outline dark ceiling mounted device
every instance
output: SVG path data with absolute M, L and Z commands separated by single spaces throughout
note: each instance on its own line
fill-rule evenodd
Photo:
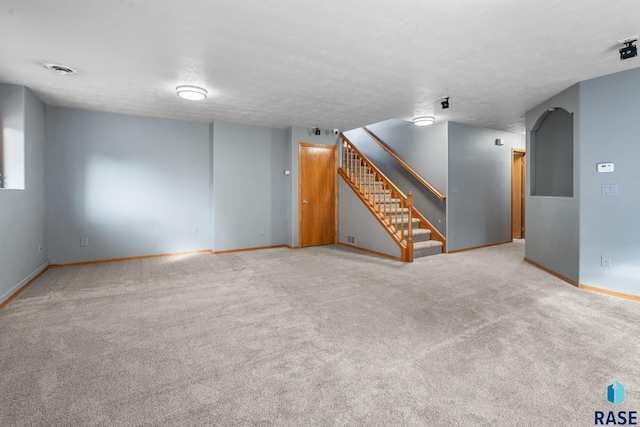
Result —
M 619 49 L 620 57 L 621 60 L 630 59 L 628 58 L 636 57 L 637 55 L 637 47 L 633 44 L 638 40 L 627 40 L 629 41 L 624 41 L 625 46 Z
M 450 105 L 449 104 L 449 97 L 444 97 L 440 98 L 442 99 L 441 103 L 442 109 L 448 109 Z

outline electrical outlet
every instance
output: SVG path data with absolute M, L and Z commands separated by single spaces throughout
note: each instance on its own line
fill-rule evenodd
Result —
M 82 238 L 81 238 L 80 242 L 80 246 L 83 247 L 88 247 L 89 243 L 89 239 L 86 237 Z
M 606 255 L 602 255 L 601 258 L 601 266 L 604 267 L 611 267 L 611 261 L 610 257 Z
M 192 231 L 193 235 L 198 235 L 199 233 L 199 229 L 196 227 L 192 229 L 194 230 Z
M 265 228 L 260 228 L 260 235 L 265 235 Z

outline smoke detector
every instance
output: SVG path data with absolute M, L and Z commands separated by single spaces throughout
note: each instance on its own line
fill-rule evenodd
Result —
M 53 63 L 43 63 L 44 67 L 61 75 L 74 75 L 78 73 L 78 71 L 74 68 L 64 65 Z

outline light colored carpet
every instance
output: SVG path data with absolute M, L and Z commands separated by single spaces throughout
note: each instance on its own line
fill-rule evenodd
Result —
M 523 243 L 514 243 L 464 253 L 432 256 L 404 264 L 332 246 L 300 250 L 278 249 L 212 256 L 204 254 L 75 267 L 50 270 L 0 313 L 0 426 L 35 425 L 121 425 L 382 426 L 397 425 L 436 426 L 593 425 L 594 410 L 640 410 L 640 303 L 579 290 L 523 262 Z M 627 401 L 617 408 L 606 401 L 606 386 L 616 379 L 627 387 Z

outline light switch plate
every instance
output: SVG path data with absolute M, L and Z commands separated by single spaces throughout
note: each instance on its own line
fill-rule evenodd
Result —
M 617 196 L 618 194 L 618 185 L 616 184 L 603 184 L 601 187 L 601 192 L 602 196 Z

